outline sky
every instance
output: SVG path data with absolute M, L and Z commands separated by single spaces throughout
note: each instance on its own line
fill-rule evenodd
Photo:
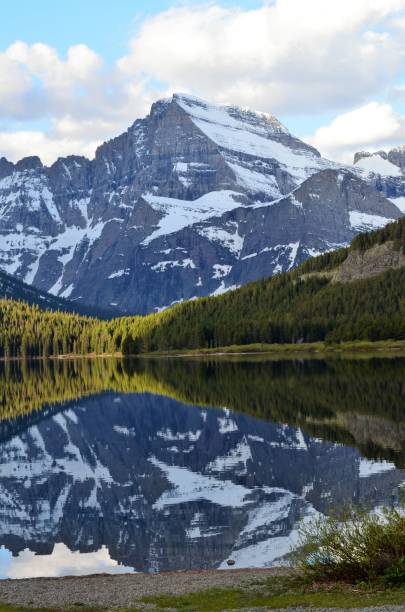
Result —
M 21 0 L 3 3 L 0 27 L 0 153 L 13 161 L 36 153 L 47 165 L 62 155 L 83 154 L 92 157 L 98 144 L 122 132 L 138 118 L 146 115 L 153 101 L 177 91 L 196 95 L 214 103 L 234 104 L 275 115 L 291 132 L 317 147 L 324 156 L 351 163 L 354 151 L 388 149 L 405 143 L 405 0 L 183 0 Z

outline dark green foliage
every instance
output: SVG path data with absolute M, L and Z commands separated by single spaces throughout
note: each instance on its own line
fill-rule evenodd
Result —
M 340 517 L 325 517 L 317 518 L 302 527 L 301 538 L 295 557 L 300 567 L 311 580 L 346 581 L 351 583 L 381 581 L 391 586 L 405 585 L 405 516 L 401 508 L 383 509 L 382 514 L 371 514 L 365 511 L 351 511 Z
M 368 249 L 375 245 L 382 244 L 388 241 L 393 241 L 395 249 L 405 248 L 405 217 L 403 217 L 399 220 L 387 225 L 382 229 L 371 232 L 360 234 L 353 239 L 350 249 L 355 250 L 361 250 L 363 251 Z
M 349 247 L 328 252 L 321 255 L 320 256 L 307 259 L 302 265 L 297 268 L 297 273 L 300 275 L 313 272 L 326 272 L 332 270 L 345 261 L 350 251 Z
M 249 284 L 237 290 L 216 298 L 205 298 L 176 306 L 158 320 L 148 317 L 129 324 L 128 332 L 135 338 L 142 338 L 144 351 L 171 350 L 220 347 L 233 344 L 240 345 L 251 343 L 294 343 L 324 341 L 332 343 L 355 340 L 368 340 L 405 339 L 405 268 L 384 273 L 377 277 L 345 283 L 330 283 L 327 278 L 311 277 L 301 280 L 288 274 Z
M 382 580 L 387 586 L 392 587 L 403 587 L 405 584 L 405 555 L 396 560 L 385 572 L 382 578 Z
M 41 310 L 38 306 L 10 300 L 0 300 L 0 357 L 45 357 L 65 354 L 85 354 L 93 352 L 100 353 L 113 352 L 113 339 L 108 330 L 106 323 L 93 318 L 81 316 L 77 314 Z
M 130 335 L 126 334 L 122 341 L 121 348 L 122 354 L 127 355 L 135 355 L 140 353 L 142 349 L 143 343 L 141 337 L 134 338 Z

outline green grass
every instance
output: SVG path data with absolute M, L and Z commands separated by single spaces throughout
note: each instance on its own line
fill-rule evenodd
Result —
M 301 582 L 290 578 L 269 578 L 260 585 L 247 588 L 212 589 L 179 596 L 161 595 L 145 598 L 143 603 L 154 604 L 158 611 L 173 609 L 182 612 L 219 612 L 223 610 L 233 610 L 244 609 L 253 607 L 284 608 L 295 606 L 330 607 L 344 608 L 401 604 L 405 604 L 405 590 L 399 589 L 385 589 L 380 591 L 370 587 L 355 587 L 342 584 L 328 585 L 320 585 L 316 587 L 306 586 Z
M 141 603 L 152 605 L 151 609 L 160 612 L 167 610 L 175 610 L 179 612 L 219 612 L 225 610 L 240 610 L 258 607 L 275 608 L 284 608 L 296 606 L 313 607 L 328 607 L 345 608 L 405 604 L 405 589 L 379 589 L 374 586 L 352 586 L 345 584 L 333 583 L 309 585 L 304 583 L 302 579 L 286 576 L 278 576 L 256 581 L 248 586 L 241 588 L 211 589 L 178 596 L 164 594 L 144 598 Z M 51 610 L 63 610 L 67 612 L 82 610 L 86 612 L 93 612 L 104 609 L 115 609 L 108 606 L 104 608 L 76 605 L 59 608 L 51 608 Z M 44 608 L 30 608 L 0 604 L 0 612 L 15 612 L 19 611 L 44 612 Z M 127 612 L 144 609 L 136 606 L 132 608 L 126 608 Z
M 405 351 L 405 340 L 385 340 L 383 341 L 358 341 L 344 342 L 337 344 L 328 344 L 321 342 L 294 344 L 278 344 L 256 343 L 241 345 L 231 345 L 223 347 L 179 350 L 175 351 L 144 353 L 138 356 L 143 357 L 166 355 L 175 356 L 197 356 L 225 354 L 227 355 L 238 354 L 250 354 L 261 353 L 281 355 L 297 353 L 304 354 L 333 354 L 348 353 L 352 354 L 361 353 L 371 353 L 375 352 L 382 353 L 390 353 L 394 351 Z

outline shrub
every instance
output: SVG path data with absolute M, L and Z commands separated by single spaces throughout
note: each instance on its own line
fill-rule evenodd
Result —
M 342 517 L 318 517 L 302 527 L 298 545 L 293 557 L 305 576 L 313 580 L 347 581 L 351 583 L 380 580 L 390 585 L 405 585 L 405 515 L 403 507 L 397 509 L 384 509 L 378 514 L 371 514 L 364 511 L 349 511 Z

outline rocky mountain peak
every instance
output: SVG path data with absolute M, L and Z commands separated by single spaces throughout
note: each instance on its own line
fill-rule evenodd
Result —
M 4 157 L 0 157 L 0 180 L 5 177 L 11 174 L 14 170 L 14 164 L 8 160 Z
M 364 159 L 375 156 L 378 156 L 385 160 L 387 159 L 387 153 L 383 150 L 378 150 L 380 151 L 372 152 L 363 151 L 357 152 L 355 154 L 353 163 L 356 164 L 361 160 Z
M 294 136 L 273 116 L 231 106 L 215 105 L 186 94 L 174 94 L 171 98 L 154 103 L 147 117 L 135 121 L 127 131 L 99 146 L 92 161 L 80 156 L 61 157 L 49 168 L 44 167 L 38 157 L 25 158 L 15 165 L 2 158 L 0 162 L 0 269 L 55 295 L 82 303 L 130 313 L 142 313 L 164 308 L 177 301 L 225 291 L 248 281 L 291 268 L 307 257 L 349 242 L 356 232 L 383 225 L 401 214 L 399 207 L 384 198 L 405 196 L 400 168 L 380 156 L 378 160 L 390 165 L 401 176 L 382 180 L 356 166 L 355 175 L 339 165 L 321 157 L 318 151 Z
M 405 145 L 402 145 L 392 149 L 388 152 L 388 160 L 393 164 L 397 166 L 402 170 L 405 170 Z
M 22 172 L 28 170 L 35 170 L 43 168 L 43 164 L 38 156 L 30 156 L 20 159 L 15 165 L 15 171 Z
M 367 151 L 361 151 L 354 154 L 354 162 L 355 166 L 373 174 L 377 174 L 381 176 L 402 176 L 401 167 L 398 162 L 401 158 L 401 153 L 396 154 L 391 151 L 387 152 L 382 150 L 371 153 Z M 405 154 L 403 158 L 404 168 L 405 166 Z
M 405 144 L 387 151 L 381 150 L 374 152 L 361 151 L 354 154 L 354 164 L 376 174 L 391 176 L 401 176 L 402 172 L 401 171 L 405 169 Z

